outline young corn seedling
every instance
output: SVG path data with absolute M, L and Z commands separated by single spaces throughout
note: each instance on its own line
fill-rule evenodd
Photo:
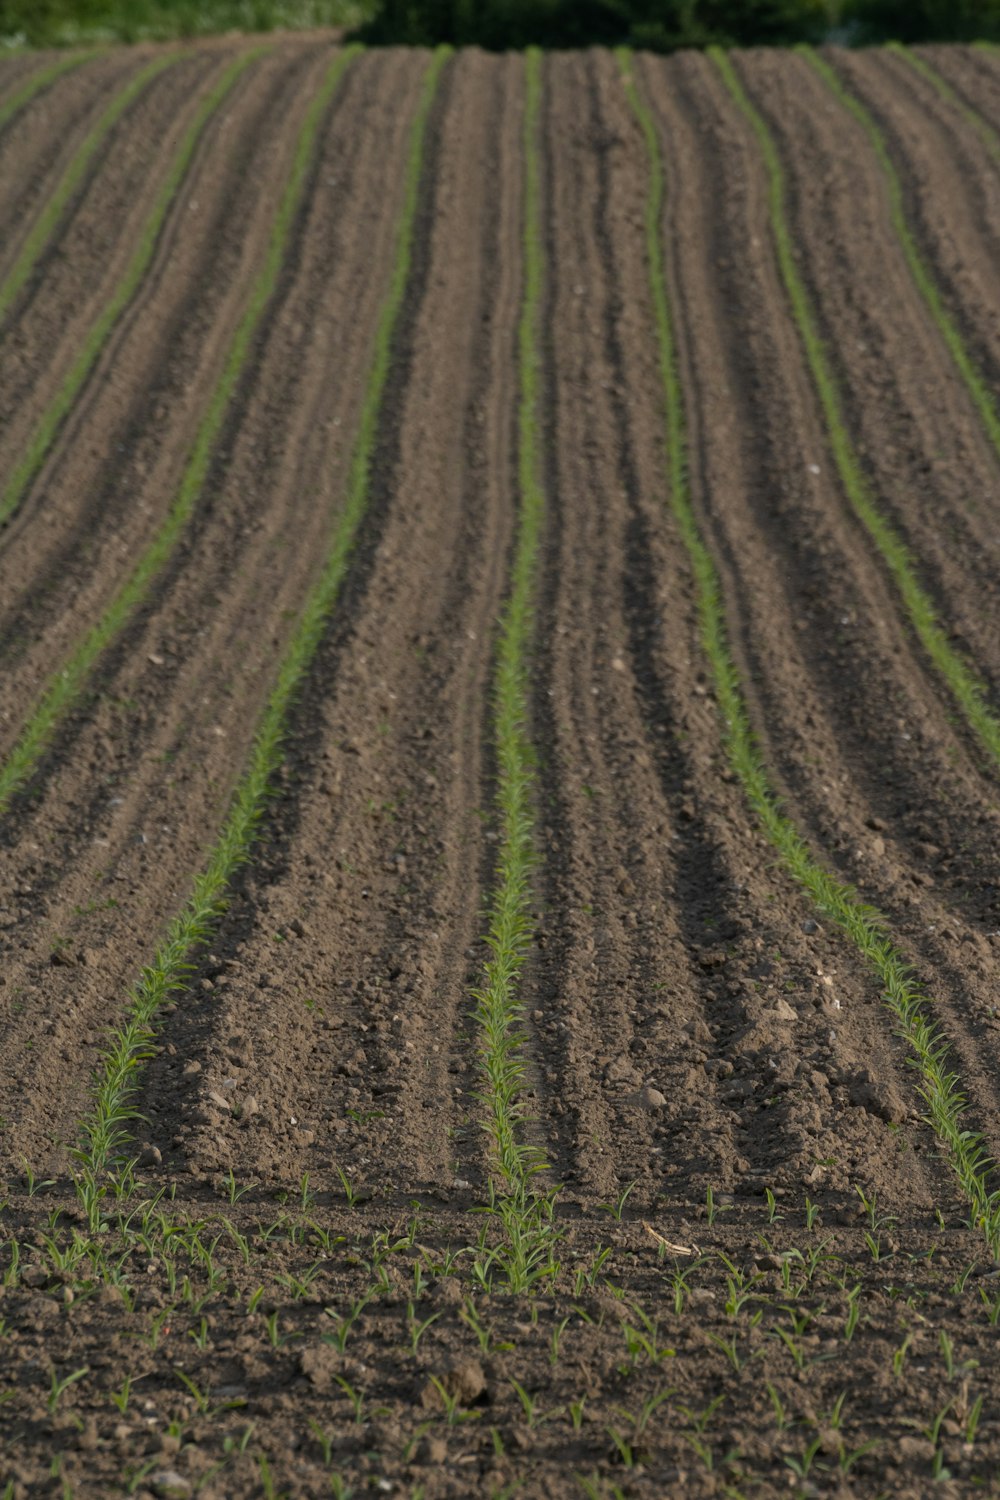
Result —
M 537 1398 L 527 1391 L 525 1387 L 513 1377 L 509 1377 L 509 1382 L 519 1399 L 529 1429 L 534 1429 L 562 1415 L 564 1408 L 558 1407 L 544 1413 L 539 1410 Z
M 480 1411 L 463 1408 L 461 1404 L 461 1391 L 452 1391 L 447 1384 L 435 1375 L 431 1375 L 430 1379 L 440 1398 L 443 1406 L 447 1425 L 452 1426 L 465 1422 L 479 1419 L 481 1415 Z
M 50 1415 L 54 1415 L 57 1410 L 63 1394 L 73 1385 L 85 1377 L 89 1372 L 89 1366 L 84 1366 L 61 1378 L 61 1380 L 54 1368 L 51 1373 L 50 1391 L 46 1401 L 46 1406 Z
M 407 1328 L 410 1341 L 410 1349 L 414 1358 L 418 1357 L 419 1346 L 424 1334 L 442 1315 L 441 1311 L 432 1314 L 423 1320 L 417 1319 L 414 1304 L 411 1300 L 407 1306 Z
M 638 1178 L 629 1183 L 616 1201 L 597 1205 L 599 1209 L 610 1214 L 615 1221 L 620 1223 L 622 1218 L 626 1202 L 638 1183 Z

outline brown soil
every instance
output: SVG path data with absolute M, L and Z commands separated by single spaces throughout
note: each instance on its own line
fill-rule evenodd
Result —
M 428 55 L 387 50 L 354 61 L 324 122 L 306 198 L 190 527 L 0 830 L 0 1483 L 21 1500 L 66 1484 L 74 1495 L 479 1495 L 964 1494 L 996 1482 L 996 1270 L 927 1124 L 912 1069 L 868 969 L 778 870 L 727 764 L 700 641 L 696 591 L 667 501 L 662 392 L 645 253 L 646 147 L 607 52 L 546 58 L 541 129 L 545 277 L 541 373 L 546 512 L 530 671 L 537 810 L 536 933 L 523 979 L 527 1128 L 556 1194 L 550 1264 L 530 1295 L 509 1291 L 489 1178 L 473 1000 L 497 855 L 490 681 L 518 511 L 518 327 L 523 289 L 523 62 L 469 51 L 449 61 L 429 120 L 415 241 L 378 427 L 369 505 L 335 614 L 297 701 L 275 792 L 224 916 L 159 1026 L 137 1103 L 138 1190 L 89 1229 L 71 1185 L 72 1148 L 107 1034 L 217 837 L 294 623 L 339 518 L 380 309 L 391 279 L 408 141 Z M 816 396 L 775 262 L 760 149 L 708 59 L 638 59 L 669 176 L 664 246 L 688 421 L 692 499 L 723 583 L 729 630 L 759 740 L 789 813 L 829 865 L 880 907 L 936 1002 L 976 1127 L 998 1153 L 996 776 L 959 723 L 838 485 Z M 156 258 L 0 546 L 1 753 L 8 753 L 41 689 L 114 594 L 167 510 L 259 265 L 308 101 L 330 59 L 329 40 L 278 38 L 213 119 L 165 225 Z M 872 490 L 907 541 L 955 639 L 996 684 L 995 454 L 907 275 L 871 148 L 800 58 L 747 53 L 738 70 L 774 131 L 788 181 L 790 226 Z M 191 48 L 114 131 L 1 337 L 2 466 L 13 464 L 124 264 L 185 124 L 236 45 Z M 838 58 L 893 135 L 928 253 L 956 309 L 989 274 L 988 162 L 969 132 L 886 57 Z M 45 93 L 64 124 L 0 140 L 0 224 L 40 207 L 108 88 L 140 59 L 111 52 Z M 978 54 L 930 54 L 972 103 L 994 87 Z
M 908 215 L 924 255 L 928 258 L 946 305 L 991 389 L 1000 378 L 1000 294 L 992 271 L 1000 230 L 1000 186 L 996 164 L 978 135 L 951 105 L 900 59 L 875 53 L 836 54 L 845 81 L 856 90 L 881 126 L 903 182 Z M 960 49 L 945 76 L 965 92 L 971 105 L 996 129 L 996 86 L 984 89 L 975 52 Z
M 0 276 L 16 256 L 22 239 L 53 186 L 59 181 L 72 157 L 117 90 L 150 61 L 149 51 L 120 49 L 105 54 L 72 69 L 38 91 L 0 128 L 0 213 L 13 232 L 6 236 L 0 257 Z M 27 80 L 34 67 L 20 73 L 0 96 L 0 104 Z

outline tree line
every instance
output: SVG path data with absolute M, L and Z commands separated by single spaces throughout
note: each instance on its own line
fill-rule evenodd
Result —
M 366 41 L 430 45 L 441 42 L 503 49 L 529 46 L 564 47 L 624 44 L 661 51 L 715 44 L 727 46 L 782 45 L 831 39 L 858 44 L 886 41 L 968 41 L 1000 38 L 1000 0 L 382 0 L 376 15 L 360 32 Z
M 368 43 L 477 45 L 492 49 L 623 44 L 660 51 L 717 44 L 725 46 L 783 45 L 831 40 L 860 45 L 894 39 L 902 42 L 1000 40 L 1000 0 L 0 0 L 0 38 L 17 38 L 37 46 L 109 38 L 131 41 L 146 36 L 185 36 L 231 29 L 266 30 L 276 26 L 361 24 L 353 34 Z

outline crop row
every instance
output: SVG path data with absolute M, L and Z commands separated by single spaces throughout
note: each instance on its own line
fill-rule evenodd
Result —
M 484 1099 L 505 1229 L 516 1237 L 530 1223 L 544 1243 L 553 1195 L 536 1187 L 545 1157 L 526 1140 L 520 1095 L 526 1064 L 520 1019 L 519 976 L 530 945 L 535 799 L 530 721 L 532 610 L 545 517 L 540 401 L 540 311 L 544 296 L 539 127 L 544 64 L 531 52 L 525 62 L 523 293 L 518 348 L 518 526 L 507 601 L 497 633 L 493 704 L 498 852 L 487 939 L 492 952 L 476 995 Z M 688 555 L 727 753 L 755 817 L 790 875 L 866 959 L 916 1063 L 921 1097 L 992 1252 L 1000 1254 L 1000 1206 L 983 1142 L 967 1124 L 962 1086 L 927 997 L 882 916 L 830 873 L 821 851 L 811 849 L 779 804 L 747 711 L 745 691 L 729 648 L 720 577 L 698 522 L 687 479 L 685 392 L 678 372 L 664 255 L 665 184 L 659 134 L 627 54 L 621 54 L 623 84 L 646 145 L 650 173 L 645 235 L 664 401 L 667 499 Z M 366 506 L 379 416 L 410 266 L 427 119 L 448 54 L 442 50 L 431 60 L 412 130 L 394 266 L 377 327 L 347 486 L 322 571 L 307 599 L 281 663 L 226 821 L 209 859 L 135 987 L 101 1065 L 92 1114 L 82 1127 L 78 1182 L 95 1224 L 107 1169 L 127 1164 L 136 1081 L 155 1044 L 157 1012 L 183 982 L 193 951 L 212 932 L 238 867 L 249 857 L 281 749 L 287 717 L 340 595 Z M 293 167 L 273 221 L 267 255 L 251 289 L 166 517 L 108 608 L 47 686 L 0 773 L 0 812 L 27 782 L 66 713 L 79 700 L 98 660 L 145 600 L 194 513 L 223 424 L 256 334 L 278 283 L 292 226 L 304 198 L 322 120 L 355 52 L 336 55 L 300 129 Z M 713 62 L 759 141 L 769 178 L 773 242 L 791 311 L 801 336 L 844 494 L 878 547 L 919 640 L 985 745 L 1000 761 L 1000 726 L 974 668 L 950 645 L 903 541 L 879 511 L 861 472 L 789 235 L 781 161 L 765 121 L 747 95 L 731 59 L 716 51 Z M 24 496 L 128 299 L 148 269 L 161 229 L 206 124 L 256 53 L 245 53 L 224 70 L 184 136 L 120 288 L 102 312 L 2 496 L 7 515 Z M 910 270 L 992 437 L 992 401 L 945 312 L 905 221 L 898 179 L 875 125 L 820 59 L 807 56 L 865 127 L 887 177 L 893 219 Z M 164 61 L 135 78 L 109 106 L 68 167 L 0 293 L 12 299 L 31 271 L 101 138 Z

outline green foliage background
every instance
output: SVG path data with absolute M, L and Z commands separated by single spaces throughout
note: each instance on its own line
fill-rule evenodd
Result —
M 535 45 L 557 47 L 624 44 L 663 51 L 715 43 L 726 46 L 781 45 L 832 38 L 846 42 L 1000 39 L 1000 0 L 0 0 L 0 39 L 38 46 L 195 36 L 231 30 L 264 31 L 278 27 L 345 26 L 366 42 L 432 45 L 441 42 L 501 49 Z
M 726 46 L 775 45 L 821 41 L 832 34 L 843 41 L 991 39 L 1000 36 L 1000 0 L 381 0 L 378 13 L 363 30 L 365 40 L 429 45 L 443 40 L 457 45 L 476 44 L 492 48 L 626 43 L 662 51 L 714 43 Z
M 353 28 L 371 19 L 377 9 L 379 0 L 0 0 L 0 39 L 16 39 L 33 46 L 65 45 L 91 41 L 132 41 L 190 37 L 230 31 L 262 31 L 287 27 L 295 29 L 333 25 Z

